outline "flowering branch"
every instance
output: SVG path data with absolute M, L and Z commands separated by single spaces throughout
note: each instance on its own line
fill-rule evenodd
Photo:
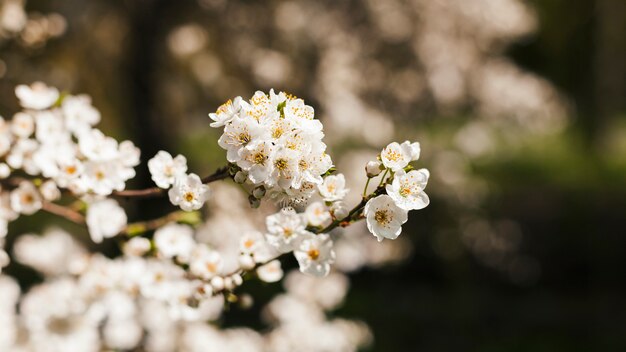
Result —
M 149 188 L 138 190 L 134 190 L 114 191 L 112 194 L 113 196 L 129 198 L 154 198 L 163 196 L 167 193 L 167 189 L 156 187 Z M 206 184 L 220 180 L 225 179 L 231 177 L 228 171 L 228 167 L 222 167 L 212 174 L 201 179 L 202 183 Z
M 336 219 L 330 224 L 326 227 L 316 232 L 317 233 L 327 233 L 339 226 L 344 227 L 352 223 L 352 217 L 356 214 L 360 213 L 363 209 L 369 200 L 377 196 L 385 193 L 385 187 L 381 184 L 373 193 L 368 196 L 363 197 L 360 203 L 357 204 L 348 214 L 348 215 L 341 219 Z

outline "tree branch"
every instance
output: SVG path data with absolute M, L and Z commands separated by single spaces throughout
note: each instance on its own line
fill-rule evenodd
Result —
M 168 190 L 157 187 L 153 187 L 145 189 L 135 190 L 114 191 L 111 195 L 117 197 L 132 198 L 155 198 L 165 196 Z M 228 167 L 224 167 L 217 170 L 214 174 L 207 176 L 202 179 L 202 182 L 206 184 L 216 181 L 228 178 L 230 175 L 228 171 Z
M 42 210 L 52 214 L 57 215 L 77 224 L 82 225 L 86 225 L 85 217 L 78 212 L 70 208 L 64 206 L 49 202 L 42 202 Z

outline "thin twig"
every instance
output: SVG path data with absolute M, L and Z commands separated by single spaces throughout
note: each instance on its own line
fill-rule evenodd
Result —
M 135 190 L 113 191 L 112 196 L 128 198 L 154 198 L 164 196 L 167 194 L 167 190 L 157 187 L 153 187 L 145 189 Z M 203 178 L 202 181 L 205 184 L 224 179 L 228 178 L 230 175 L 228 171 L 228 167 L 224 167 L 219 169 L 213 174 Z
M 42 206 L 42 210 L 43 210 L 49 213 L 57 215 L 77 224 L 82 225 L 86 225 L 85 217 L 78 212 L 70 208 L 64 206 L 49 202 L 43 202 Z

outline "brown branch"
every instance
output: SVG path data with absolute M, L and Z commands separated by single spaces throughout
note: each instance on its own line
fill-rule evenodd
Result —
M 163 189 L 158 187 L 153 187 L 145 189 L 135 190 L 113 191 L 112 196 L 128 198 L 153 198 L 165 196 L 167 193 L 167 189 Z M 228 171 L 228 167 L 224 167 L 219 169 L 213 174 L 203 178 L 202 181 L 205 184 L 224 179 L 231 177 Z
M 42 202 L 42 210 L 52 214 L 57 215 L 77 224 L 82 225 L 86 225 L 85 217 L 78 212 L 70 208 L 64 206 L 49 202 Z
M 316 232 L 317 234 L 329 232 L 337 227 L 346 227 L 353 223 L 353 222 L 361 219 L 360 213 L 363 209 L 369 200 L 375 197 L 384 193 L 385 189 L 384 185 L 380 185 L 373 193 L 366 197 L 363 197 L 360 203 L 359 203 L 351 210 L 347 216 L 341 219 L 336 219 L 329 225 L 327 227 Z M 358 214 L 360 216 L 356 219 L 353 219 L 353 217 Z

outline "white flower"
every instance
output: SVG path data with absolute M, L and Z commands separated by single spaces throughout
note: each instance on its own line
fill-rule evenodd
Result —
M 283 208 L 281 211 L 266 218 L 266 225 L 269 233 L 266 236 L 267 242 L 279 251 L 283 253 L 293 250 L 297 244 L 302 234 L 306 233 L 306 221 L 302 215 L 297 213 L 291 208 Z
M 170 223 L 158 229 L 154 234 L 154 243 L 160 255 L 166 258 L 172 258 L 176 257 L 180 262 L 185 263 L 189 260 L 189 257 L 195 245 L 195 242 L 193 238 L 193 230 L 190 226 L 174 223 Z
M 327 225 L 331 220 L 331 215 L 328 208 L 324 204 L 320 202 L 312 202 L 306 209 L 304 213 L 308 222 L 312 226 L 318 226 Z
M 321 195 L 326 202 L 332 202 L 342 200 L 350 190 L 345 188 L 345 178 L 343 174 L 333 175 L 327 176 L 322 184 L 318 186 Z
M 403 170 L 396 172 L 392 183 L 387 185 L 386 188 L 387 193 L 394 201 L 397 206 L 408 211 L 409 210 L 416 210 L 425 208 L 429 203 L 429 198 L 423 191 L 427 184 L 429 176 L 428 170 L 424 169 L 414 170 L 407 173 Z
M 82 133 L 78 136 L 80 152 L 88 159 L 92 161 L 108 161 L 116 159 L 118 156 L 118 142 L 114 139 L 105 135 L 99 129 L 92 129 Z
M 183 211 L 193 211 L 201 208 L 206 201 L 209 195 L 209 188 L 207 185 L 203 184 L 199 176 L 195 174 L 190 174 L 188 175 L 177 178 L 172 187 L 168 193 L 170 202 L 174 205 L 178 205 Z
M 174 159 L 167 151 L 159 151 L 153 158 L 148 161 L 148 166 L 152 180 L 156 183 L 158 187 L 165 189 L 169 188 L 175 181 L 178 177 L 184 177 L 187 170 L 187 159 L 182 155 L 177 155 Z
M 294 254 L 299 264 L 301 272 L 312 275 L 322 277 L 327 276 L 330 270 L 330 265 L 335 261 L 335 253 L 333 249 L 333 243 L 328 234 L 321 234 L 315 235 L 311 233 L 307 233 L 303 238 L 298 247 L 294 250 Z
M 123 230 L 127 223 L 127 215 L 114 199 L 104 199 L 91 204 L 87 211 L 86 220 L 89 232 L 91 237 L 94 242 L 99 243 L 105 238 L 110 238 L 116 236 L 119 232 Z
M 233 101 L 229 100 L 217 109 L 216 113 L 210 113 L 208 117 L 215 122 L 210 123 L 210 126 L 215 128 L 224 126 L 228 123 L 240 112 L 242 105 L 242 97 L 236 97 Z
M 61 107 L 65 118 L 67 128 L 73 132 L 78 134 L 89 129 L 100 121 L 101 117 L 100 112 L 91 105 L 91 98 L 86 95 L 80 95 L 78 96 L 66 96 L 63 100 Z
M 53 105 L 59 99 L 59 90 L 53 87 L 48 87 L 45 83 L 39 82 L 35 82 L 30 85 L 31 86 L 23 85 L 16 86 L 15 93 L 19 100 L 22 107 L 29 109 L 40 110 L 45 109 Z
M 267 133 L 255 119 L 248 117 L 241 118 L 236 116 L 230 123 L 225 126 L 224 133 L 218 140 L 218 145 L 227 151 L 227 160 L 230 162 L 236 162 L 240 160 L 239 150 L 254 141 L 262 140 L 266 140 L 263 135 L 267 135 Z
M 279 260 L 273 260 L 268 263 L 261 266 L 257 268 L 256 272 L 260 280 L 270 283 L 279 281 L 283 276 L 284 274 Z
M 419 159 L 421 152 L 420 142 L 414 142 L 412 143 L 408 141 L 405 141 L 402 145 L 403 147 L 407 146 L 410 151 L 411 161 L 415 161 Z
M 137 257 L 142 256 L 150 250 L 151 246 L 150 240 L 146 238 L 142 237 L 133 237 L 124 244 L 123 249 L 124 254 L 128 256 L 135 256 Z
M 272 163 L 273 165 L 273 169 L 268 182 L 270 186 L 278 185 L 280 188 L 287 189 L 291 187 L 298 180 L 299 174 L 299 155 L 297 151 L 287 148 L 281 148 L 276 151 L 274 159 Z
M 238 164 L 243 170 L 247 171 L 249 180 L 253 183 L 258 185 L 266 181 L 273 169 L 273 156 L 274 148 L 273 144 L 267 141 L 260 141 L 251 144 L 241 149 L 240 154 L 241 159 Z
M 219 274 L 222 269 L 222 258 L 218 252 L 210 249 L 203 245 L 198 245 L 193 251 L 189 262 L 191 273 L 203 279 L 208 280 Z
M 241 238 L 239 247 L 242 254 L 251 256 L 254 261 L 258 263 L 266 262 L 271 259 L 275 258 L 278 254 L 274 248 L 268 244 L 263 234 L 257 231 L 249 231 L 244 234 Z
M 18 213 L 29 215 L 38 211 L 42 206 L 42 198 L 36 187 L 30 181 L 22 181 L 16 189 L 11 192 L 10 201 L 12 210 Z
M 43 183 L 39 188 L 39 190 L 44 199 L 48 201 L 52 201 L 56 200 L 61 197 L 61 193 L 56 184 L 53 180 L 48 180 Z
M 408 220 L 407 211 L 397 206 L 392 198 L 387 195 L 381 195 L 369 200 L 365 206 L 364 212 L 368 229 L 372 234 L 376 236 L 379 242 L 385 238 L 394 239 L 398 237 L 402 230 L 401 226 Z
M 394 141 L 384 148 L 381 153 L 381 158 L 382 162 L 385 167 L 390 169 L 395 172 L 406 167 L 411 160 L 413 151 L 410 145 L 406 143 L 400 144 Z
M 22 112 L 17 112 L 13 117 L 11 124 L 11 130 L 14 135 L 21 138 L 27 138 L 32 135 L 35 130 L 35 122 L 33 116 L 30 114 Z

